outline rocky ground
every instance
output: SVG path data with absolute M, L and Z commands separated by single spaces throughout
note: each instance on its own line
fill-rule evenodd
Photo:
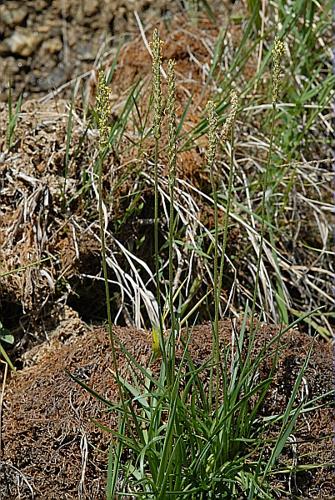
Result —
M 94 63 L 106 49 L 111 47 L 113 40 L 117 37 L 119 41 L 123 36 L 125 40 L 139 32 L 134 12 L 138 12 L 146 26 L 152 21 L 163 16 L 167 18 L 180 9 L 180 2 L 169 2 L 140 0 L 124 2 L 119 0 L 106 1 L 102 0 L 75 0 L 71 1 L 59 0 L 32 0 L 27 2 L 13 1 L 2 2 L 0 9 L 0 31 L 1 35 L 0 50 L 1 59 L 0 66 L 1 75 L 7 75 L 0 82 L 0 100 L 6 102 L 9 82 L 13 88 L 15 97 L 23 92 L 25 97 L 41 97 L 65 84 L 70 95 L 71 89 L 69 82 L 91 70 Z

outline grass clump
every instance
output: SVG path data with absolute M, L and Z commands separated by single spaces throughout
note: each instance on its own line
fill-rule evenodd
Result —
M 273 230 L 273 211 L 266 194 L 273 188 L 272 165 L 281 75 L 281 59 L 284 49 L 283 43 L 277 39 L 274 43 L 270 127 L 267 154 L 262 174 L 260 213 L 256 214 L 260 229 L 254 239 L 257 258 L 251 308 L 246 304 L 241 324 L 228 344 L 220 337 L 219 324 L 222 303 L 221 299 L 231 210 L 233 203 L 236 156 L 234 130 L 239 102 L 236 91 L 231 94 L 231 107 L 223 122 L 221 112 L 222 101 L 215 105 L 211 99 L 207 107 L 208 146 L 206 156 L 211 185 L 214 216 L 214 233 L 211 238 L 213 276 L 211 293 L 214 303 L 214 314 L 212 318 L 212 357 L 199 367 L 195 365 L 189 348 L 192 343 L 192 326 L 181 332 L 180 309 L 176 314 L 175 301 L 181 291 L 175 288 L 174 251 L 180 214 L 175 205 L 178 158 L 178 129 L 176 123 L 176 101 L 175 62 L 168 61 L 167 121 L 167 153 L 168 175 L 167 189 L 169 208 L 167 242 L 168 254 L 167 313 L 162 312 L 161 301 L 163 277 L 159 242 L 161 218 L 159 210 L 164 198 L 160 198 L 159 155 L 161 149 L 163 105 L 161 83 L 162 43 L 155 29 L 152 44 L 152 105 L 154 146 L 153 159 L 154 207 L 154 257 L 157 317 L 152 326 L 152 364 L 148 367 L 142 367 L 129 352 L 124 351 L 130 366 L 131 380 L 121 377 L 117 371 L 111 313 L 109 309 L 108 319 L 116 373 L 122 404 L 108 403 L 109 409 L 119 412 L 120 424 L 118 431 L 107 429 L 114 436 L 110 449 L 107 497 L 169 498 L 274 498 L 285 493 L 275 480 L 276 474 L 291 474 L 294 468 L 280 466 L 278 460 L 295 426 L 300 413 L 311 411 L 314 402 L 297 402 L 297 396 L 308 362 L 308 355 L 298 374 L 285 410 L 281 414 L 269 416 L 260 413 L 269 397 L 281 339 L 296 322 L 290 323 L 285 304 L 284 284 L 279 269 L 277 252 L 272 253 L 277 279 L 276 303 L 285 327 L 257 353 L 255 340 L 260 326 L 254 317 L 258 300 L 262 295 L 259 285 L 266 275 L 263 257 L 267 235 L 272 249 L 276 246 Z M 96 111 L 100 136 L 99 208 L 103 265 L 108 309 L 110 301 L 104 237 L 106 222 L 103 216 L 101 178 L 102 160 L 112 143 L 107 131 L 105 84 L 101 78 Z M 225 215 L 223 225 L 219 223 L 220 191 L 216 154 L 219 145 L 229 151 L 229 171 L 224 210 Z M 265 361 L 271 355 L 272 367 L 265 378 L 259 376 Z M 164 333 L 164 321 L 169 319 L 170 331 Z M 201 306 L 198 301 L 194 313 Z
M 205 39 L 206 60 L 198 48 L 202 8 L 208 8 L 207 2 L 194 2 L 196 17 L 189 39 L 185 29 L 168 35 L 166 45 L 183 42 L 183 57 L 166 60 L 159 32 L 155 30 L 149 51 L 152 75 L 132 82 L 127 91 L 113 98 L 108 85 L 118 93 L 115 58 L 106 83 L 104 70 L 100 72 L 93 118 L 85 127 L 75 154 L 71 157 L 71 140 L 78 114 L 75 98 L 71 103 L 66 133 L 63 193 L 64 207 L 74 210 L 73 222 L 79 238 L 88 234 L 101 245 L 102 274 L 88 279 L 104 281 L 108 328 L 112 347 L 112 373 L 118 383 L 118 402 L 107 400 L 81 384 L 118 416 L 119 429 L 103 429 L 112 435 L 108 461 L 107 498 L 159 498 L 277 498 L 285 495 L 295 474 L 320 465 L 289 462 L 286 450 L 300 417 L 324 405 L 320 397 L 309 400 L 301 395 L 310 354 L 306 356 L 287 395 L 286 407 L 271 413 L 272 386 L 287 331 L 302 322 L 308 331 L 329 337 L 333 313 L 323 307 L 332 301 L 327 276 L 331 275 L 327 245 L 329 235 L 328 202 L 322 199 L 330 176 L 324 152 L 327 145 L 317 142 L 324 127 L 329 128 L 329 106 L 334 78 L 328 72 L 329 61 L 318 49 L 309 62 L 303 53 L 304 47 L 322 43 L 327 24 L 325 10 L 305 9 L 305 2 L 276 2 L 270 13 L 264 2 L 248 1 L 249 17 L 231 19 L 242 31 L 237 47 L 228 24 Z M 143 367 L 115 336 L 113 325 L 120 317 L 134 326 L 151 328 L 152 350 L 150 364 Z M 210 319 L 212 336 L 207 359 L 199 359 L 193 345 L 194 324 Z M 87 135 L 98 147 L 91 147 L 90 164 L 71 175 L 70 168 Z M 277 335 L 258 346 L 263 332 L 260 321 L 281 323 Z M 8 150 L 12 147 L 18 113 L 10 106 Z M 232 319 L 231 335 L 227 337 L 220 329 L 220 319 L 228 314 Z M 313 238 L 305 238 L 303 214 L 306 221 L 315 217 Z M 128 372 L 119 372 L 118 351 L 128 359 Z M 72 180 L 79 189 L 67 200 L 66 191 Z M 279 25 L 279 34 L 273 43 L 273 30 Z M 288 494 L 295 495 L 299 489 L 293 487 Z M 0 343 L 0 355 L 6 356 Z M 89 216 L 78 222 L 83 213 Z

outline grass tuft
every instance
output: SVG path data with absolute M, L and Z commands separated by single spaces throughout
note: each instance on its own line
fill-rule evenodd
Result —
M 280 354 L 281 339 L 296 322 L 290 323 L 285 298 L 285 286 L 280 270 L 280 260 L 276 251 L 276 225 L 273 193 L 275 178 L 273 164 L 276 153 L 276 125 L 278 116 L 284 43 L 276 38 L 272 51 L 272 79 L 271 106 L 267 108 L 268 132 L 266 152 L 257 185 L 261 190 L 257 209 L 250 208 L 252 219 L 252 239 L 256 253 L 253 293 L 249 295 L 251 307 L 246 303 L 243 318 L 238 330 L 232 329 L 232 340 L 228 344 L 220 334 L 219 321 L 222 309 L 222 289 L 226 265 L 230 222 L 243 220 L 240 213 L 235 214 L 239 194 L 235 185 L 238 151 L 235 138 L 240 100 L 236 91 L 230 92 L 230 108 L 209 100 L 206 110 L 207 118 L 197 129 L 201 135 L 208 131 L 208 145 L 205 152 L 206 168 L 210 177 L 211 193 L 208 197 L 213 207 L 214 229 L 206 233 L 210 243 L 206 256 L 211 263 L 214 312 L 212 323 L 212 355 L 202 367 L 195 366 L 191 355 L 192 327 L 181 332 L 180 309 L 176 309 L 175 302 L 184 285 L 176 288 L 175 262 L 178 255 L 178 225 L 185 217 L 178 198 L 185 195 L 180 191 L 178 175 L 178 157 L 183 151 L 178 142 L 180 130 L 177 126 L 175 61 L 169 60 L 167 66 L 167 99 L 166 103 L 167 137 L 165 142 L 162 132 L 163 121 L 162 72 L 162 42 L 156 29 L 152 41 L 152 130 L 154 141 L 153 175 L 154 193 L 154 252 L 156 295 L 159 321 L 152 324 L 152 364 L 148 367 L 141 366 L 127 350 L 120 346 L 129 363 L 131 380 L 117 375 L 123 405 L 108 403 L 109 408 L 119 413 L 119 431 L 109 429 L 117 445 L 110 448 L 107 494 L 108 499 L 116 495 L 144 498 L 226 498 L 270 499 L 284 493 L 273 478 L 282 471 L 279 459 L 294 429 L 299 415 L 310 410 L 310 402 L 297 402 L 297 396 L 308 364 L 309 354 L 299 372 L 285 410 L 280 415 L 264 416 L 261 411 L 271 395 L 271 386 Z M 275 300 L 282 319 L 287 325 L 255 355 L 260 326 L 256 315 L 258 302 L 265 308 L 262 298 L 267 291 L 265 255 L 269 259 L 269 250 L 275 270 L 276 288 Z M 166 237 L 168 278 L 164 283 L 164 267 L 159 239 L 161 222 L 160 209 L 168 220 Z M 166 148 L 167 167 L 166 193 L 158 174 L 159 161 Z M 108 143 L 104 140 L 106 117 L 97 120 L 101 139 L 98 147 L 102 152 Z M 272 367 L 266 377 L 260 378 L 259 374 L 270 355 Z M 223 197 L 222 191 L 223 174 L 218 161 L 229 171 Z M 161 296 L 164 292 L 168 306 L 161 309 Z M 142 123 L 140 108 L 136 103 L 137 122 Z M 170 326 L 170 333 L 164 332 L 163 325 L 167 319 Z M 201 306 L 206 294 L 195 306 L 194 313 Z M 141 150 L 145 143 L 141 125 Z M 104 99 L 104 86 L 102 82 L 100 99 Z M 224 162 L 222 153 L 228 154 L 228 162 Z M 188 109 L 181 115 L 184 122 Z M 220 219 L 221 210 L 224 214 L 223 224 Z

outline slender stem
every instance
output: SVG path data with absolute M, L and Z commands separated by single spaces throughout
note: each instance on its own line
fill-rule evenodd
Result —
M 209 396 L 210 405 L 212 404 L 214 387 L 214 371 L 216 368 L 216 382 L 218 382 L 218 374 L 220 357 L 219 352 L 218 322 L 219 318 L 219 309 L 220 293 L 218 279 L 218 248 L 219 240 L 218 217 L 218 208 L 217 187 L 214 174 L 214 165 L 216 152 L 217 140 L 216 134 L 217 128 L 217 117 L 213 101 L 209 101 L 207 108 L 208 112 L 209 138 L 209 142 L 207 154 L 207 158 L 210 174 L 210 180 L 213 194 L 214 212 L 214 258 L 213 262 L 214 268 L 213 285 L 214 307 L 214 321 L 212 325 L 213 335 L 213 344 L 212 348 L 213 360 L 213 365 L 210 371 Z M 218 409 L 218 390 L 216 390 L 216 401 L 215 408 Z
M 106 305 L 107 313 L 108 331 L 111 344 L 113 365 L 120 398 L 123 408 L 124 406 L 124 399 L 121 382 L 120 380 L 118 366 L 116 355 L 115 344 L 113 332 L 113 326 L 111 310 L 109 285 L 108 278 L 108 273 L 106 253 L 105 228 L 104 225 L 103 202 L 103 165 L 104 153 L 100 148 L 99 155 L 99 163 L 98 186 L 98 203 L 99 221 L 101 245 L 102 268 L 104 277 L 105 289 Z
M 234 130 L 232 126 L 231 133 L 231 140 L 230 163 L 230 167 L 228 183 L 228 191 L 224 229 L 221 260 L 220 265 L 219 287 L 222 288 L 223 276 L 224 264 L 227 245 L 228 237 L 228 226 L 230 210 L 232 197 L 232 193 L 234 174 Z
M 260 241 L 258 254 L 257 261 L 255 283 L 251 311 L 251 316 L 250 335 L 252 334 L 254 327 L 254 316 L 256 304 L 258 289 L 259 285 L 260 273 L 263 251 L 263 246 L 265 234 L 265 230 L 266 208 L 266 190 L 267 190 L 272 153 L 274 134 L 274 126 L 276 106 L 274 102 L 273 104 L 271 114 L 272 114 L 271 121 L 270 138 L 268 154 L 265 169 L 263 176 L 262 192 L 261 211 L 261 220 Z
M 155 265 L 156 289 L 156 298 L 158 309 L 158 315 L 160 334 L 160 340 L 162 343 L 163 337 L 163 322 L 161 310 L 160 280 L 159 272 L 160 268 L 159 261 L 159 202 L 158 179 L 158 161 L 159 143 L 159 139 L 155 138 L 154 166 L 154 243 Z
M 106 251 L 105 230 L 103 208 L 103 167 L 104 159 L 110 145 L 109 131 L 109 127 L 108 123 L 110 111 L 109 102 L 109 89 L 106 83 L 104 72 L 101 70 L 99 74 L 98 90 L 96 100 L 96 111 L 98 119 L 99 140 L 98 159 L 98 202 L 99 222 L 101 245 L 102 264 L 105 286 L 105 291 L 107 312 L 108 328 L 112 351 L 113 366 L 123 410 L 125 409 L 122 387 L 119 375 L 113 331 L 108 278 Z
M 223 283 L 223 274 L 226 251 L 228 238 L 228 228 L 230 209 L 231 205 L 233 188 L 234 172 L 234 128 L 232 125 L 231 130 L 231 140 L 230 163 L 230 167 L 228 183 L 228 191 L 224 229 L 222 248 L 221 260 L 220 264 L 219 283 L 219 293 L 221 294 L 222 287 Z M 223 382 L 223 388 L 224 394 L 227 394 L 228 388 L 228 384 L 227 375 L 228 373 L 226 349 L 224 346 L 224 367 L 220 362 L 221 371 L 221 375 Z
M 250 337 L 254 327 L 254 317 L 257 295 L 259 284 L 261 266 L 265 231 L 265 221 L 267 212 L 266 193 L 267 187 L 269 183 L 270 166 L 271 162 L 274 137 L 274 129 L 276 110 L 276 106 L 278 99 L 281 82 L 281 65 L 285 47 L 282 41 L 277 38 L 276 37 L 272 51 L 273 62 L 272 75 L 272 97 L 271 120 L 270 139 L 265 171 L 263 175 L 262 197 L 261 206 L 261 216 L 262 220 L 261 225 L 261 232 L 259 249 L 257 261 L 255 284 L 252 303 Z
M 74 96 L 72 95 L 69 112 L 67 125 L 66 138 L 66 150 L 65 154 L 64 175 L 64 180 L 61 192 L 62 204 L 62 209 L 65 210 L 66 206 L 66 201 L 65 197 L 66 187 L 68 174 L 69 162 L 70 164 L 69 157 L 70 145 L 72 136 L 73 120 L 73 112 Z
M 153 33 L 151 46 L 153 59 L 152 64 L 152 84 L 153 106 L 153 128 L 155 144 L 154 147 L 154 252 L 156 284 L 156 298 L 158 310 L 158 325 L 154 325 L 154 329 L 158 326 L 159 330 L 159 342 L 164 362 L 166 361 L 165 356 L 165 349 L 163 331 L 163 321 L 161 307 L 160 287 L 159 264 L 159 202 L 158 179 L 159 142 L 161 135 L 162 103 L 161 80 L 161 65 L 162 53 L 161 55 L 162 42 L 159 36 L 159 32 L 156 28 Z
M 168 101 L 167 105 L 168 123 L 168 147 L 169 173 L 168 178 L 170 202 L 168 247 L 169 251 L 169 306 L 171 330 L 169 345 L 170 381 L 171 386 L 173 385 L 175 372 L 175 347 L 176 325 L 176 320 L 174 310 L 174 300 L 173 302 L 174 288 L 173 252 L 175 216 L 174 207 L 174 194 L 176 174 L 177 146 L 175 104 L 175 84 L 174 61 L 169 60 L 168 65 Z
M 216 372 L 216 387 L 215 408 L 217 411 L 218 405 L 218 392 L 219 370 L 219 360 L 220 356 L 219 351 L 219 310 L 220 298 L 219 275 L 218 268 L 219 264 L 218 259 L 219 235 L 218 210 L 218 203 L 217 188 L 213 172 L 212 168 L 210 176 L 213 193 L 214 209 L 214 275 L 213 279 L 214 293 L 214 313 L 213 336 L 214 346 L 213 355 Z

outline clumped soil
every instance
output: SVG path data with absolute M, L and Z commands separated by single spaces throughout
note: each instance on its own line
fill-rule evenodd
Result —
M 116 429 L 116 414 L 108 412 L 106 408 L 70 377 L 69 372 L 108 400 L 115 402 L 119 399 L 116 384 L 111 371 L 113 364 L 109 338 L 104 328 L 89 328 L 82 323 L 78 316 L 68 309 L 67 314 L 48 342 L 26 353 L 23 360 L 24 368 L 12 375 L 6 385 L 3 406 L 1 443 L 0 498 L 37 498 L 44 499 L 103 498 L 106 479 L 107 451 L 111 435 L 100 430 L 91 419 L 111 428 Z M 302 397 L 311 399 L 332 389 L 332 354 L 330 346 L 318 341 L 313 342 L 311 338 L 294 330 L 290 330 L 279 340 L 282 347 L 270 393 L 262 410 L 265 415 L 283 412 L 286 406 L 299 370 L 312 344 L 314 349 L 297 400 Z M 320 465 L 332 461 L 332 428 L 333 412 L 330 401 L 324 401 L 326 406 L 301 417 L 293 433 L 294 441 L 286 447 L 280 461 L 292 465 L 296 459 L 298 464 L 315 463 Z M 292 478 L 290 498 L 334 498 L 335 491 L 331 469 L 321 468 Z M 148 332 L 127 328 L 115 327 L 115 334 L 124 346 L 142 366 L 148 367 L 151 350 L 151 340 Z M 189 350 L 196 366 L 200 366 L 210 358 L 212 342 L 211 328 L 209 323 L 193 328 Z M 278 328 L 262 325 L 257 332 L 254 355 L 278 333 Z M 220 342 L 229 345 L 237 330 L 233 323 L 227 320 L 220 323 Z M 117 357 L 120 374 L 126 378 L 130 377 L 129 361 L 118 346 Z M 260 376 L 264 378 L 268 375 L 273 359 L 275 343 L 262 367 Z M 160 360 L 150 367 L 154 373 L 158 373 Z M 282 486 L 288 487 L 287 480 L 281 478 Z M 178 363 L 182 350 L 179 345 L 177 357 Z
M 177 84 L 177 117 L 181 117 L 191 95 L 193 100 L 183 125 L 185 133 L 194 128 L 202 117 L 211 91 L 203 72 L 208 66 L 214 41 L 232 11 L 238 20 L 245 6 L 228 2 L 212 2 L 218 22 L 215 26 L 204 15 L 199 18 L 198 25 L 189 23 L 182 2 L 137 0 L 133 2 L 92 0 L 83 1 L 36 0 L 3 2 L 0 6 L 0 127 L 5 132 L 8 121 L 8 89 L 10 81 L 14 106 L 22 92 L 23 102 L 11 149 L 6 148 L 6 133 L 0 134 L 0 271 L 9 273 L 0 281 L 0 319 L 15 337 L 15 345 L 8 351 L 18 370 L 6 379 L 1 419 L 0 450 L 0 499 L 104 498 L 107 457 L 110 435 L 98 429 L 90 418 L 115 429 L 116 418 L 69 377 L 68 371 L 113 402 L 117 399 L 116 385 L 111 372 L 112 358 L 108 336 L 103 327 L 87 327 L 79 317 L 90 322 L 102 321 L 105 315 L 103 283 L 92 278 L 102 273 L 95 193 L 92 184 L 98 134 L 88 117 L 95 100 L 97 67 L 109 70 L 123 40 L 111 86 L 112 124 L 120 115 L 133 84 L 141 80 L 144 89 L 138 104 L 140 111 L 147 109 L 150 92 L 151 60 L 133 13 L 138 12 L 149 40 L 158 18 L 162 37 L 165 41 L 163 67 L 171 56 L 176 60 Z M 128 127 L 118 153 L 107 158 L 104 179 L 104 196 L 112 222 L 122 220 L 116 238 L 132 247 L 153 228 L 144 224 L 152 217 L 152 184 L 137 185 L 139 170 L 144 178 L 152 168 L 153 143 L 150 136 L 143 145 L 143 156 L 133 144 L 134 128 Z M 298 422 L 292 446 L 285 449 L 282 462 L 319 463 L 332 461 L 332 407 L 328 402 L 325 407 L 308 414 Z M 311 338 L 295 329 L 287 333 L 270 396 L 263 409 L 264 414 L 283 411 L 298 371 L 312 342 Z M 311 399 L 332 389 L 331 345 L 316 340 L 301 394 Z M 209 194 L 211 187 L 205 157 L 206 138 L 200 138 L 197 147 L 181 152 L 178 158 L 178 178 Z M 291 478 L 293 498 L 335 498 L 332 469 L 322 468 Z M 144 367 L 148 364 L 151 342 L 149 334 L 139 329 L 115 327 L 115 334 Z M 204 362 L 211 353 L 211 332 L 208 324 L 193 329 L 190 351 L 196 364 Z M 228 27 L 223 58 L 226 68 L 243 35 L 243 26 L 237 22 Z M 238 225 L 231 225 L 227 253 L 239 257 L 249 248 Z M 197 215 L 206 228 L 213 229 L 213 208 L 193 191 L 189 191 L 198 208 Z M 252 53 L 236 78 L 235 85 L 253 76 L 257 67 L 256 54 Z M 66 164 L 66 143 L 70 100 L 75 85 L 76 91 L 73 105 L 74 124 L 69 152 L 70 162 Z M 144 208 L 127 220 L 128 198 L 135 197 L 137 189 L 142 190 L 141 203 Z M 257 338 L 256 350 L 276 333 L 276 327 L 262 326 Z M 227 321 L 220 325 L 221 340 L 231 341 L 232 324 Z M 152 262 L 152 249 L 144 245 L 136 254 L 147 262 Z M 129 366 L 119 349 L 117 355 L 122 374 L 129 377 Z M 162 152 L 160 178 L 166 181 L 168 164 Z M 113 241 L 108 241 L 121 266 L 127 265 Z M 305 253 L 299 254 L 299 265 L 310 265 L 314 260 Z M 206 278 L 194 264 L 195 275 L 207 287 Z M 131 320 L 125 306 L 119 321 L 126 323 Z M 297 294 L 306 304 L 305 289 L 297 288 Z M 243 158 L 245 154 L 237 144 L 236 156 Z M 239 123 L 239 127 L 245 127 L 252 132 L 251 124 Z M 113 187 L 113 205 L 107 199 Z M 271 363 L 263 365 L 265 377 Z M 5 372 L 0 364 L 0 381 Z M 159 360 L 152 369 L 159 369 Z M 113 177 L 108 169 L 113 165 Z M 79 314 L 64 304 L 70 304 Z
M 153 20 L 174 14 L 180 10 L 182 3 L 146 0 L 139 0 L 128 2 L 120 0 L 71 0 L 70 2 L 61 0 L 31 0 L 26 2 L 16 1 L 4 2 L 0 7 L 0 30 L 1 34 L 0 45 L 0 72 L 7 77 L 2 78 L 0 84 L 0 101 L 6 101 L 9 82 L 13 88 L 15 98 L 23 91 L 25 97 L 42 97 L 66 84 L 68 96 L 71 94 L 71 86 L 68 82 L 90 71 L 94 62 L 104 46 L 110 47 L 112 39 L 121 35 L 126 39 L 138 32 L 134 11 L 138 12 L 141 18 L 146 24 Z

